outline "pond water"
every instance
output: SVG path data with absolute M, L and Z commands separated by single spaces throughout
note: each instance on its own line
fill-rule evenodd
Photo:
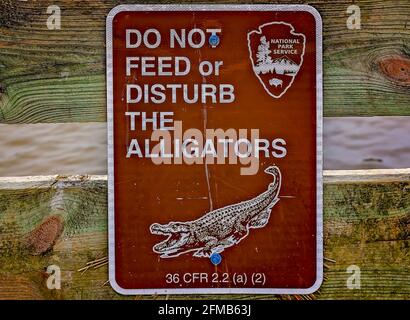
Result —
M 106 174 L 107 170 L 106 157 L 106 123 L 85 123 L 83 124 L 38 124 L 16 125 L 0 125 L 0 176 L 44 175 L 49 174 Z M 371 117 L 369 118 L 325 118 L 323 139 L 324 145 L 324 169 L 409 168 L 410 166 L 410 117 Z

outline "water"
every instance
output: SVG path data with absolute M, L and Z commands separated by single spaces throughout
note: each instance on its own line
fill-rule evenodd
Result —
M 106 135 L 106 123 L 87 123 L 85 124 L 39 124 L 17 125 L 0 125 L 0 148 L 1 152 L 0 163 L 0 176 L 44 175 L 55 174 L 106 174 L 107 169 L 106 160 L 106 146 L 107 142 Z
M 370 117 L 368 118 L 326 118 L 324 121 L 324 169 L 361 169 L 410 168 L 410 117 Z
M 1 152 L 0 163 L 0 176 L 46 175 L 51 174 L 106 174 L 107 170 L 106 157 L 106 123 L 86 123 L 84 124 L 39 124 L 17 125 L 0 125 L 0 148 Z M 325 118 L 324 123 L 324 169 L 330 169 L 404 168 L 410 167 L 410 120 L 406 117 L 374 117 L 372 118 Z

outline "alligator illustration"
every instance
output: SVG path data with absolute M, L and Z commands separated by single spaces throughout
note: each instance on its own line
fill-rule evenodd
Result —
M 265 169 L 265 173 L 273 175 L 274 181 L 270 183 L 266 191 L 251 199 L 211 211 L 194 221 L 180 222 L 170 222 L 164 225 L 155 223 L 150 226 L 150 233 L 157 235 L 164 235 L 169 238 L 153 246 L 153 252 L 160 254 L 160 258 L 169 258 L 176 257 L 182 254 L 194 251 L 193 256 L 198 257 L 208 257 L 214 253 L 220 253 L 226 248 L 230 247 L 237 244 L 249 235 L 249 230 L 253 228 L 262 228 L 268 223 L 272 209 L 279 200 L 279 193 L 281 185 L 281 174 L 279 168 L 275 166 L 271 166 Z

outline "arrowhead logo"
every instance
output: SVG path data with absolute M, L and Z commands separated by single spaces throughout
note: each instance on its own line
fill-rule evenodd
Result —
M 303 57 L 305 50 L 306 36 L 300 33 L 296 33 L 292 25 L 284 22 L 271 22 L 259 26 L 258 30 L 254 30 L 248 33 L 248 46 L 251 60 L 254 72 L 268 94 L 275 98 L 282 97 L 292 84 L 303 63 Z

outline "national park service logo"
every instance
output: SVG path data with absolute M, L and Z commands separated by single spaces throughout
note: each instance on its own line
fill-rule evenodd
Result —
M 304 34 L 296 33 L 292 25 L 284 22 L 271 22 L 259 26 L 258 30 L 254 30 L 248 33 L 248 46 L 253 69 L 256 75 L 268 94 L 275 98 L 280 98 L 291 86 L 302 65 L 306 39 Z

